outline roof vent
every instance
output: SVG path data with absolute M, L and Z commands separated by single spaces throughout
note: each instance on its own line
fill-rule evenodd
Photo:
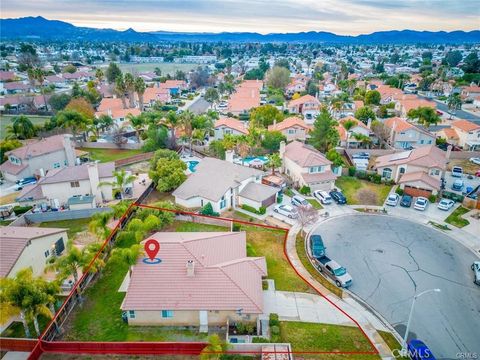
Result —
M 188 260 L 186 265 L 187 271 L 187 276 L 189 277 L 193 277 L 194 275 L 195 264 L 193 260 Z

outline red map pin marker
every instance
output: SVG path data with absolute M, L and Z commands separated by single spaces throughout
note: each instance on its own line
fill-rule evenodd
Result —
M 144 249 L 148 256 L 151 261 L 153 261 L 158 253 L 160 248 L 160 244 L 156 240 L 152 239 L 150 239 L 145 242 Z

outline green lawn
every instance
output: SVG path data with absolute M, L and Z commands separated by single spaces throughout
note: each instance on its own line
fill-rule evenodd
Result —
M 323 209 L 323 206 L 315 199 L 307 199 L 307 200 L 314 208 L 319 210 Z
M 471 223 L 468 220 L 461 217 L 463 215 L 470 211 L 471 210 L 462 206 L 460 206 L 452 212 L 445 220 L 445 222 L 455 226 L 459 228 L 461 228 Z
M 11 124 L 11 119 L 15 116 L 19 116 L 17 115 L 0 115 L 0 139 L 4 139 L 6 135 L 6 127 Z M 34 125 L 38 125 L 39 126 L 43 125 L 46 121 L 50 119 L 50 116 L 27 115 L 26 115 L 31 121 Z
M 79 148 L 79 150 L 85 151 L 89 153 L 92 160 L 97 160 L 101 162 L 108 162 L 126 158 L 142 153 L 141 149 L 108 149 L 86 148 Z
M 355 351 L 362 352 L 374 351 L 368 340 L 362 332 L 356 327 L 311 323 L 283 321 L 280 324 L 280 334 L 282 342 L 286 342 L 291 343 L 293 351 L 303 352 L 316 351 L 332 351 L 336 352 L 341 351 Z M 378 355 L 361 355 L 361 359 L 378 359 Z M 322 359 L 327 358 L 322 355 Z M 359 360 L 359 357 L 354 358 Z
M 401 349 L 401 345 L 397 340 L 392 333 L 385 331 L 378 331 L 379 334 L 386 343 L 390 350 L 399 350 Z M 397 359 L 409 359 L 409 357 L 400 357 Z
M 335 181 L 335 185 L 342 190 L 347 199 L 347 203 L 351 205 L 383 205 L 383 204 L 391 189 L 390 185 L 372 183 L 365 180 L 361 180 L 354 177 L 342 176 Z
M 191 70 L 198 68 L 199 64 L 183 63 L 158 62 L 160 63 L 142 63 L 136 64 L 132 63 L 130 64 L 126 63 L 118 64 L 122 71 L 130 72 L 134 73 L 137 72 L 141 72 L 154 71 L 154 69 L 158 67 L 161 71 L 163 76 L 169 74 L 174 75 L 177 70 L 188 72 Z
M 89 218 L 85 218 L 81 219 L 63 220 L 57 221 L 43 222 L 35 226 L 43 227 L 58 228 L 63 228 L 67 229 L 67 233 L 69 240 L 73 240 L 76 234 L 84 231 L 88 229 L 88 225 L 91 219 Z
M 296 251 L 299 258 L 305 268 L 315 280 L 316 280 L 326 288 L 330 291 L 336 295 L 341 298 L 343 293 L 342 289 L 338 287 L 332 283 L 323 276 L 319 274 L 319 273 L 313 266 L 310 262 L 307 256 L 305 249 L 304 242 L 304 238 L 298 233 L 296 240 Z

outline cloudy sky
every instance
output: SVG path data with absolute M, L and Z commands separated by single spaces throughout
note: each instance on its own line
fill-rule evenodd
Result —
M 340 34 L 356 34 L 395 29 L 436 30 L 471 30 L 480 28 L 480 0 L 1 0 L 1 18 L 9 18 L 38 15 L 51 19 L 63 20 L 79 26 L 103 28 L 112 28 L 123 30 L 131 27 L 138 31 L 152 31 L 156 30 L 198 32 L 251 31 L 263 33 L 276 32 L 328 31 Z

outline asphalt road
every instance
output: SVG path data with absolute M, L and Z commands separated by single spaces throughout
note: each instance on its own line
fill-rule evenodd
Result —
M 347 268 L 353 279 L 353 284 L 350 290 L 383 315 L 403 337 L 413 295 L 427 289 L 440 288 L 442 293 L 429 293 L 417 299 L 410 329 L 409 338 L 419 338 L 429 346 L 437 359 L 457 359 L 459 353 L 476 353 L 476 358 L 480 358 L 480 286 L 473 284 L 473 273 L 470 268 L 473 261 L 478 259 L 472 252 L 448 236 L 438 231 L 407 220 L 377 215 L 352 215 L 330 220 L 321 224 L 314 232 L 321 235 L 327 248 L 327 255 Z
M 210 104 L 210 103 L 206 101 L 203 97 L 200 97 L 194 102 L 188 106 L 188 110 L 192 111 L 195 114 L 201 114 L 203 113 L 209 108 Z
M 480 117 L 472 114 L 468 112 L 461 110 L 456 110 L 454 116 L 458 118 L 468 120 L 477 124 L 480 124 Z M 438 101 L 434 99 L 429 99 L 435 101 L 436 105 L 437 105 L 437 109 L 443 112 L 447 115 L 449 114 L 449 110 L 447 105 L 445 103 Z

